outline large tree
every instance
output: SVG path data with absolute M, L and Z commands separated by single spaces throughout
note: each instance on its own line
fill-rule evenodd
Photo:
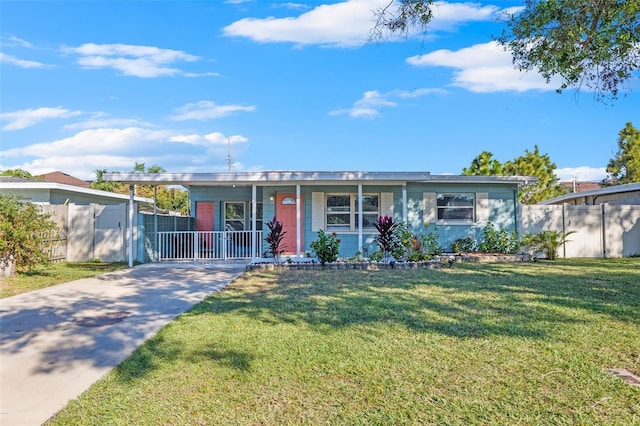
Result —
M 486 176 L 503 175 L 503 166 L 501 162 L 493 157 L 492 153 L 487 151 L 483 151 L 472 160 L 470 167 L 462 169 L 462 175 L 482 175 Z
M 526 0 L 524 9 L 506 17 L 506 29 L 496 39 L 512 56 L 514 66 L 519 70 L 536 70 L 549 82 L 554 77 L 560 77 L 560 85 L 555 89 L 560 92 L 568 88 L 586 88 L 595 92 L 597 99 L 616 98 L 618 93 L 640 68 L 640 0 Z M 390 0 L 387 5 L 374 11 L 377 21 L 372 31 L 372 39 L 381 39 L 390 34 L 408 35 L 414 31 L 426 31 L 432 18 L 432 9 L 438 5 L 435 0 Z
M 626 183 L 640 182 L 640 131 L 633 126 L 629 121 L 619 133 L 618 144 L 618 150 L 614 158 L 610 159 L 607 168 L 607 172 L 615 179 L 615 183 L 621 184 Z
M 547 154 L 541 155 L 536 144 L 532 152 L 525 150 L 525 154 L 503 164 L 498 160 L 493 158 L 493 154 L 485 150 L 472 160 L 471 165 L 467 168 L 463 168 L 462 175 L 516 176 L 529 176 L 538 178 L 537 182 L 522 187 L 519 191 L 519 200 L 526 204 L 534 204 L 546 199 L 561 195 L 565 192 L 564 186 L 560 185 L 555 173 L 556 166 Z
M 566 189 L 559 183 L 559 179 L 555 174 L 556 164 L 551 161 L 548 154 L 540 154 L 538 146 L 534 145 L 534 151 L 525 150 L 525 155 L 517 157 L 511 161 L 507 161 L 504 165 L 504 174 L 516 176 L 533 176 L 538 178 L 538 182 L 524 186 L 519 191 L 519 198 L 522 203 L 529 204 L 535 204 L 541 201 L 561 195 L 566 193 Z

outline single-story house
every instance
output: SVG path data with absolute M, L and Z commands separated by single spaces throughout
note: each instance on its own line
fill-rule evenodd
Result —
M 540 205 L 568 204 L 575 205 L 595 205 L 607 203 L 613 205 L 640 205 L 640 183 L 630 183 L 628 184 L 614 185 L 592 190 L 570 193 L 539 202 Z
M 194 231 L 160 232 L 157 238 L 158 259 L 259 258 L 265 251 L 264 235 L 267 231 L 266 223 L 274 218 L 283 223 L 285 253 L 294 257 L 313 255 L 310 245 L 316 238 L 318 231 L 335 232 L 341 240 L 339 256 L 347 257 L 376 251 L 374 222 L 381 216 L 392 216 L 396 221 L 406 223 L 413 232 L 421 234 L 436 230 L 442 245 L 447 248 L 455 239 L 472 234 L 477 236 L 490 221 L 497 229 L 518 230 L 518 187 L 537 180 L 533 177 L 432 175 L 428 172 L 263 171 L 229 173 L 162 173 L 158 174 L 126 173 L 104 174 L 104 180 L 121 182 L 130 185 L 132 197 L 134 185 L 181 185 L 188 188 L 191 214 L 194 218 Z

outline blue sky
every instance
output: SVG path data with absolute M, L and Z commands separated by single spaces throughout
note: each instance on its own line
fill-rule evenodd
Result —
M 508 161 L 537 146 L 557 164 L 560 179 L 597 180 L 605 178 L 605 166 L 616 150 L 618 133 L 628 121 L 640 127 L 640 85 L 637 76 L 623 96 L 611 104 L 596 103 L 591 93 L 570 91 L 559 95 L 535 73 L 523 74 L 512 69 L 509 56 L 490 40 L 501 32 L 500 14 L 522 5 L 524 1 L 438 2 L 429 33 L 413 38 L 367 44 L 373 11 L 389 0 L 309 1 L 212 1 L 1 1 L 0 6 L 0 169 L 23 168 L 35 174 L 59 170 L 84 179 L 95 178 L 94 170 L 130 171 L 136 161 L 164 167 L 169 172 L 227 172 L 229 146 L 233 171 L 292 170 L 427 171 L 433 174 L 459 174 L 483 149 L 492 152 L 499 161 Z

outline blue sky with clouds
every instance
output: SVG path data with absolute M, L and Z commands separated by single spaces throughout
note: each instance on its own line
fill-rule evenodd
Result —
M 35 174 L 60 170 L 84 179 L 95 178 L 94 170 L 130 171 L 136 161 L 164 167 L 169 172 L 227 172 L 229 147 L 233 171 L 279 170 L 429 171 L 433 174 L 458 174 L 484 149 L 503 163 L 537 147 L 557 164 L 560 179 L 599 180 L 616 149 L 618 132 L 629 122 L 640 128 L 640 85 L 637 76 L 623 96 L 611 104 L 596 103 L 591 93 L 570 91 L 560 95 L 536 73 L 521 74 L 512 68 L 509 55 L 490 40 L 501 32 L 500 14 L 522 5 L 524 1 L 438 2 L 429 33 L 413 38 L 367 44 L 374 9 L 386 5 L 389 0 L 297 1 L 212 1 L 3 1 L 0 5 L 0 169 L 23 168 Z

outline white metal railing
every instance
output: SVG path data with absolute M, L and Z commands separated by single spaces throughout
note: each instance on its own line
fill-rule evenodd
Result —
M 262 231 L 255 231 L 255 240 L 253 238 L 254 231 L 175 231 L 171 232 L 158 232 L 158 259 L 162 261 L 173 260 L 212 260 L 245 259 L 259 256 L 262 239 Z

